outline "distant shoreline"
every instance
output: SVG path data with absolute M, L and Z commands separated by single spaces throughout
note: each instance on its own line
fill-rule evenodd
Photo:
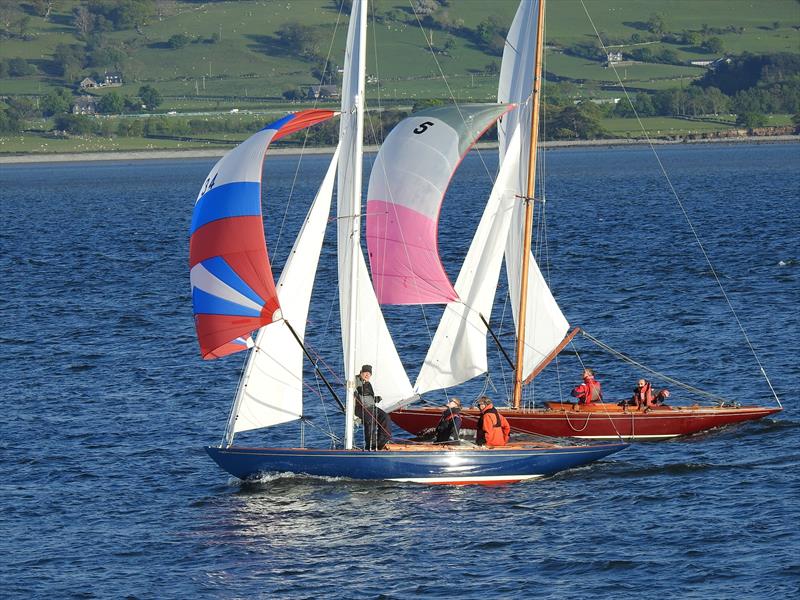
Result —
M 0 156 L 0 164 L 11 164 L 71 162 L 118 161 L 145 160 L 219 158 L 228 150 L 221 149 L 116 151 L 106 152 L 35 154 Z M 621 138 L 617 139 L 575 140 L 549 141 L 542 144 L 545 149 L 553 149 L 571 147 L 601 147 L 646 145 L 650 142 L 654 145 L 707 144 L 734 143 L 757 143 L 796 142 L 800 141 L 800 135 L 789 135 L 732 137 L 724 137 L 701 139 L 654 139 L 650 140 Z M 333 147 L 314 147 L 303 150 L 296 148 L 273 148 L 269 155 L 333 154 Z M 475 145 L 479 149 L 492 149 L 497 147 L 496 143 L 487 142 Z M 377 152 L 379 146 L 364 146 L 364 152 Z

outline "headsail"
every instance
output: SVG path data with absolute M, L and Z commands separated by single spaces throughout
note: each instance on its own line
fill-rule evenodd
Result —
M 509 161 L 513 162 L 518 175 L 515 183 L 517 196 L 526 196 L 528 160 L 524 156 L 530 143 L 530 125 L 532 108 L 531 95 L 533 83 L 537 38 L 539 34 L 536 30 L 538 6 L 538 0 L 521 0 L 506 40 L 501 69 L 498 96 L 498 103 L 516 102 L 520 108 L 506 116 L 498 126 L 499 152 L 503 167 Z M 525 347 L 523 370 L 523 379 L 527 377 L 539 364 L 563 339 L 569 327 L 568 323 L 552 294 L 535 260 L 531 254 L 528 269 L 528 291 L 526 300 Z M 514 323 L 518 323 L 520 288 L 522 270 L 524 207 L 523 203 L 516 203 L 505 252 L 506 268 Z M 511 149 L 511 139 L 518 129 L 520 138 L 519 149 Z
M 265 127 L 225 155 L 211 170 L 197 198 L 191 225 L 190 252 L 190 275 L 196 328 L 203 359 L 217 358 L 248 348 L 246 340 L 252 332 L 280 318 L 280 308 L 266 246 L 261 210 L 261 175 L 263 159 L 270 142 L 332 117 L 336 113 L 326 110 L 308 110 L 289 115 Z M 246 343 L 236 342 L 241 337 Z
M 512 107 L 480 104 L 429 108 L 414 114 L 400 122 L 391 132 L 381 147 L 371 172 L 368 191 L 366 232 L 370 263 L 377 298 L 381 304 L 412 304 L 447 303 L 458 299 L 439 257 L 437 245 L 438 219 L 446 190 L 455 171 L 463 158 L 482 133 Z
M 272 323 L 260 329 L 241 380 L 233 410 L 230 428 L 233 433 L 266 427 L 300 418 L 303 413 L 303 351 L 286 324 L 291 325 L 300 339 L 304 339 L 306 321 L 321 249 L 329 214 L 338 158 L 338 149 L 332 159 L 326 175 L 286 262 L 277 285 L 277 292 L 282 308 L 283 320 Z

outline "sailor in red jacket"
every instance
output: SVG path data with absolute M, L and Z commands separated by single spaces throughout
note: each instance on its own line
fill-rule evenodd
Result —
M 476 445 L 499 446 L 505 446 L 508 442 L 510 435 L 510 425 L 505 417 L 494 408 L 491 400 L 487 396 L 483 396 L 478 399 L 476 404 L 481 411 L 477 424 L 476 435 Z
M 652 408 L 655 404 L 654 396 L 650 382 L 644 379 L 640 379 L 633 391 L 634 392 L 630 402 L 633 405 L 638 409 L 643 411 Z
M 594 377 L 593 371 L 589 368 L 585 368 L 583 372 L 583 379 L 584 383 L 574 388 L 571 393 L 572 396 L 577 398 L 579 404 L 590 404 L 594 402 L 602 402 L 602 397 L 601 384 Z

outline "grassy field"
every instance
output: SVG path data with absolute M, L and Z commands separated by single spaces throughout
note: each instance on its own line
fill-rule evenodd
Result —
M 106 138 L 94 136 L 85 136 L 65 138 L 54 138 L 50 136 L 33 134 L 15 136 L 0 136 L 0 155 L 7 154 L 38 154 L 63 153 L 108 152 L 142 150 L 165 150 L 211 148 L 230 148 L 232 145 L 192 142 L 184 142 L 169 140 L 157 140 L 146 138 Z
M 545 58 L 546 72 L 573 79 L 589 81 L 594 84 L 618 84 L 617 74 L 622 81 L 624 85 L 628 86 L 651 89 L 661 89 L 660 85 L 667 81 L 670 87 L 677 87 L 681 79 L 687 82 L 701 76 L 705 73 L 705 69 L 698 67 L 648 63 L 624 64 L 616 67 L 616 71 L 594 61 L 561 53 L 551 52 L 546 54 Z
M 125 86 L 92 92 L 101 95 L 113 91 L 133 96 L 144 83 L 155 86 L 165 98 L 159 112 L 225 113 L 233 108 L 260 113 L 267 123 L 274 115 L 302 107 L 282 100 L 284 90 L 316 84 L 310 61 L 286 52 L 275 34 L 286 22 L 295 21 L 314 27 L 320 40 L 318 52 L 338 66 L 343 57 L 348 17 L 338 13 L 332 0 L 249 0 L 200 3 L 180 0 L 155 3 L 165 11 L 139 28 L 106 33 L 108 39 L 127 48 L 129 56 L 124 66 Z M 663 16 L 667 31 L 743 28 L 741 33 L 712 33 L 722 39 L 726 52 L 800 52 L 800 3 L 796 0 L 584 0 L 586 12 L 579 0 L 561 0 L 548 2 L 545 61 L 548 78 L 572 80 L 576 98 L 624 98 L 617 76 L 631 89 L 656 90 L 686 86 L 705 72 L 702 67 L 656 64 L 628 64 L 619 66 L 616 73 L 599 62 L 566 54 L 560 49 L 573 43 L 596 41 L 595 27 L 604 38 L 628 38 L 635 33 L 646 36 L 645 23 L 655 12 Z M 406 110 L 416 101 L 431 98 L 453 99 L 460 102 L 491 101 L 496 97 L 497 75 L 487 75 L 487 64 L 499 65 L 500 57 L 486 54 L 468 38 L 418 26 L 406 0 L 375 0 L 371 5 L 367 95 L 369 107 L 401 105 Z M 85 45 L 75 32 L 73 10 L 81 4 L 76 0 L 58 0 L 49 21 L 29 12 L 29 39 L 7 38 L 0 43 L 0 58 L 23 57 L 37 66 L 34 76 L 0 78 L 0 94 L 41 96 L 68 83 L 54 75 L 50 61 L 58 43 Z M 44 134 L 0 137 L 0 153 L 61 152 L 209 147 L 209 143 L 139 138 L 57 138 Z M 507 28 L 517 7 L 518 0 L 450 0 L 450 6 L 440 10 L 457 26 L 473 29 L 491 15 Z M 644 121 L 650 135 L 684 135 L 728 128 L 734 125 L 653 117 Z M 614 136 L 642 137 L 638 123 L 628 119 L 607 119 L 602 123 Z M 651 48 L 669 47 L 684 61 L 714 58 L 699 48 L 657 43 Z M 169 49 L 167 40 L 177 32 L 194 40 L 181 49 Z M 453 46 L 448 55 L 434 54 L 428 48 L 432 38 L 435 48 L 451 38 Z M 770 125 L 789 125 L 789 116 L 773 116 Z M 216 134 L 203 137 L 224 140 L 242 136 Z M 81 77 L 99 69 L 85 69 Z
M 641 120 L 648 137 L 674 136 L 704 133 L 732 128 L 733 124 L 726 126 L 718 123 L 699 121 L 690 121 L 682 119 L 663 117 L 646 117 Z M 635 118 L 618 118 L 601 120 L 601 124 L 615 137 L 624 137 L 643 138 L 645 134 Z
M 109 138 L 94 136 L 55 137 L 50 134 L 33 132 L 24 135 L 0 136 L 0 155 L 102 152 L 161 150 L 228 149 L 248 135 L 243 133 L 221 133 L 205 134 L 204 139 L 218 140 L 218 144 L 211 141 L 184 141 L 136 137 L 113 137 Z M 711 121 L 690 120 L 664 117 L 651 117 L 641 118 L 647 136 L 635 118 L 602 119 L 601 124 L 614 138 L 677 137 L 735 129 L 734 116 L 720 116 Z M 768 126 L 786 126 L 791 124 L 791 115 L 769 115 Z M 265 123 L 275 119 L 281 112 L 262 111 L 256 114 L 262 117 Z
M 141 83 L 153 84 L 167 96 L 182 97 L 214 96 L 244 98 L 278 97 L 285 89 L 315 84 L 309 62 L 285 52 L 277 42 L 276 30 L 291 19 L 316 28 L 320 37 L 319 52 L 340 64 L 346 35 L 347 16 L 338 14 L 331 0 L 264 0 L 210 3 L 184 2 L 165 3 L 167 11 L 161 20 L 155 17 L 137 31 L 133 29 L 106 34 L 114 41 L 135 48 L 125 67 L 125 77 L 132 82 L 121 91 L 134 94 Z M 546 39 L 561 44 L 595 40 L 594 27 L 608 37 L 625 38 L 642 31 L 643 24 L 656 12 L 662 14 L 668 31 L 734 26 L 745 28 L 742 34 L 719 34 L 728 52 L 798 51 L 798 33 L 790 27 L 800 25 L 800 10 L 796 0 L 702 0 L 586 0 L 587 16 L 578 0 L 549 3 Z M 491 97 L 495 84 L 478 77 L 489 62 L 500 60 L 481 51 L 470 40 L 454 35 L 451 56 L 433 56 L 426 46 L 432 32 L 415 25 L 408 3 L 401 0 L 375 0 L 373 11 L 383 18 L 369 30 L 369 73 L 384 81 L 383 94 L 402 98 L 449 97 L 447 85 L 426 78 L 444 73 L 456 99 Z M 41 72 L 35 76 L 0 80 L 4 94 L 41 94 L 61 82 L 44 72 L 57 43 L 82 43 L 74 34 L 72 12 L 79 2 L 61 0 L 50 20 L 30 16 L 31 40 L 7 39 L 0 45 L 0 57 L 21 57 L 35 62 Z M 507 26 L 516 10 L 517 0 L 452 0 L 444 10 L 450 18 L 472 28 L 491 15 Z M 597 83 L 615 80 L 613 74 L 596 62 L 549 52 L 547 69 L 555 75 Z M 702 69 L 669 65 L 638 65 L 627 68 L 627 80 L 636 86 L 655 90 L 678 77 L 692 78 L 702 75 Z M 669 45 L 684 60 L 709 58 L 701 49 Z M 175 33 L 184 33 L 195 40 L 182 49 L 168 49 L 166 42 Z M 443 44 L 448 34 L 433 31 L 434 46 Z M 218 43 L 209 43 L 214 34 L 222 37 Z M 378 92 L 375 85 L 369 93 L 374 97 Z
M 735 124 L 735 117 L 731 115 L 713 117 L 713 120 L 693 120 L 664 117 L 645 117 L 641 119 L 642 125 L 634 118 L 624 118 L 602 119 L 601 124 L 612 136 L 622 138 L 630 137 L 634 138 L 674 136 L 683 136 L 721 131 L 737 128 Z M 791 125 L 791 115 L 769 115 L 767 125 L 771 127 L 781 127 Z M 646 136 L 642 129 L 643 125 Z

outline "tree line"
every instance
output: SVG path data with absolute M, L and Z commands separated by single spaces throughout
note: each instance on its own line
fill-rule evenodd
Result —
M 0 132 L 9 133 L 19 133 L 26 129 L 30 120 L 43 118 L 53 118 L 53 130 L 77 134 L 94 133 L 96 127 L 90 124 L 92 120 L 88 115 L 71 115 L 76 99 L 68 88 L 58 88 L 39 98 L 35 99 L 20 96 L 6 98 L 4 107 L 0 106 Z M 144 110 L 154 110 L 164 101 L 159 91 L 152 86 L 144 85 L 139 88 L 137 96 L 123 95 L 113 91 L 102 96 L 96 102 L 95 111 L 102 114 L 140 113 Z
M 641 116 L 699 116 L 703 115 L 736 114 L 738 123 L 749 127 L 758 126 L 766 121 L 764 115 L 778 113 L 796 114 L 800 112 L 800 55 L 785 53 L 758 55 L 746 53 L 720 62 L 715 68 L 710 70 L 700 79 L 681 89 L 674 88 L 650 93 L 638 93 L 631 103 L 623 100 L 616 106 L 613 115 L 627 118 L 637 113 Z
M 716 74 L 712 72 L 698 82 L 683 89 L 664 90 L 651 93 L 641 92 L 633 96 L 630 103 L 626 97 L 616 104 L 599 105 L 590 101 L 575 102 L 573 85 L 565 83 L 546 86 L 545 113 L 541 134 L 545 140 L 584 139 L 597 139 L 611 136 L 600 124 L 604 117 L 689 116 L 722 115 L 732 110 L 737 112 L 737 123 L 745 127 L 760 127 L 766 124 L 765 112 L 786 112 L 795 114 L 795 123 L 800 124 L 800 87 L 797 82 L 797 64 L 781 57 L 743 57 L 728 64 L 725 71 Z M 27 120 L 41 116 L 54 117 L 53 129 L 75 134 L 89 134 L 131 136 L 195 136 L 217 133 L 249 133 L 265 125 L 258 117 L 180 118 L 155 117 L 150 119 L 126 119 L 118 122 L 94 119 L 88 116 L 67 114 L 72 100 L 68 91 L 61 89 L 44 96 L 38 110 L 28 98 L 9 98 L 6 109 L 0 109 L 0 131 L 21 131 Z M 141 102 L 155 107 L 161 100 L 158 91 L 143 85 L 137 98 L 125 98 L 114 92 L 104 96 L 98 104 L 98 110 L 110 114 L 141 110 Z M 366 144 L 379 144 L 397 123 L 409 114 L 399 109 L 368 113 L 365 128 Z M 336 144 L 339 124 L 332 120 L 289 139 L 289 143 L 306 143 L 313 146 Z M 751 70 L 759 68 L 763 75 L 751 80 L 749 88 L 740 89 L 747 78 L 744 74 L 734 74 L 739 69 Z M 416 103 L 411 111 L 446 102 L 438 98 Z M 491 130 L 484 135 L 485 140 L 496 139 L 496 133 Z M 713 83 L 724 86 L 733 96 L 726 94 Z M 732 88 L 725 81 L 737 82 Z

